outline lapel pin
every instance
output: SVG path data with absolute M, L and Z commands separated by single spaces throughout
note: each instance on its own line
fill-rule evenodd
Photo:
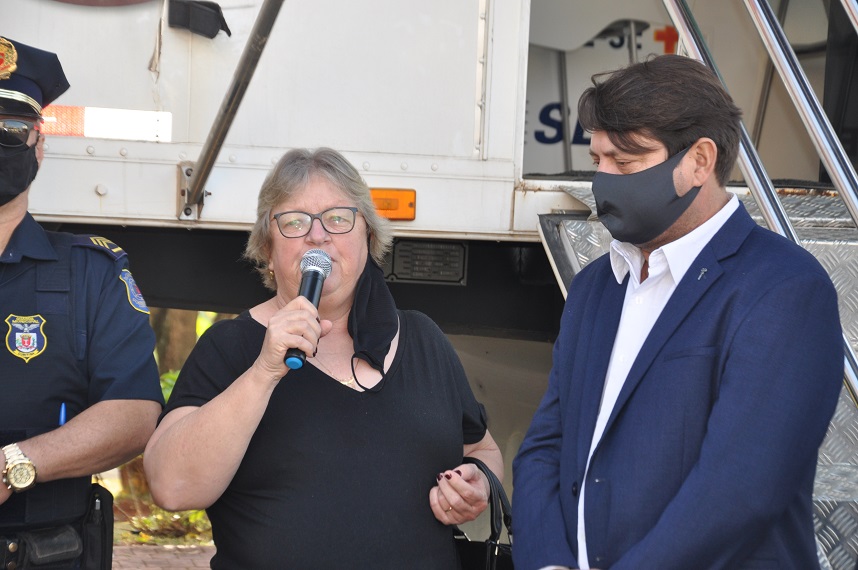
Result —
M 708 269 L 704 267 L 700 271 L 700 273 L 698 277 L 698 281 L 702 280 L 708 270 Z

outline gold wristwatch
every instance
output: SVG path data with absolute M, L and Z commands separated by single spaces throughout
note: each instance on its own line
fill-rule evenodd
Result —
M 34 486 L 36 481 L 36 469 L 33 463 L 20 449 L 16 442 L 1 448 L 5 457 L 5 467 L 2 473 L 2 480 L 9 490 L 16 492 L 24 491 Z

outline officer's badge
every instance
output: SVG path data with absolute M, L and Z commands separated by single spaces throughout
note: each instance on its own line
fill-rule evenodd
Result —
M 0 80 L 6 80 L 10 78 L 11 74 L 17 70 L 17 52 L 13 44 L 4 38 L 0 38 Z
M 143 313 L 148 314 L 150 313 L 141 292 L 137 286 L 135 281 L 131 273 L 128 269 L 123 269 L 120 274 L 119 278 L 124 282 L 127 290 L 129 304 L 135 309 Z
M 44 352 L 47 345 L 47 339 L 44 333 L 43 326 L 46 321 L 41 315 L 27 316 L 9 315 L 5 320 L 9 328 L 6 338 L 6 347 L 13 355 L 22 359 L 26 362 Z

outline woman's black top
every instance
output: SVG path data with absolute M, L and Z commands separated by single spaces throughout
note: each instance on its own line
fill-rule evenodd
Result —
M 441 331 L 429 318 L 418 312 L 400 311 L 400 340 L 395 357 L 379 392 L 358 392 L 342 385 L 310 364 L 289 373 L 279 382 L 236 474 L 222 496 L 208 510 L 217 551 L 212 561 L 212 569 L 243 568 L 282 570 L 287 568 L 424 569 L 448 570 L 458 568 L 451 530 L 436 520 L 429 506 L 429 493 L 439 473 L 462 463 L 462 445 L 480 441 L 487 432 L 483 410 L 473 396 L 457 354 Z M 182 370 L 164 413 L 182 406 L 201 406 L 222 392 L 257 359 L 267 329 L 245 312 L 235 319 L 216 323 L 202 336 Z

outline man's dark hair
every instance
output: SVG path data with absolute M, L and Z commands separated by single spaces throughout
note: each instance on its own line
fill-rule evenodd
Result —
M 583 129 L 589 132 L 604 131 L 615 146 L 624 152 L 639 154 L 650 151 L 639 139 L 640 135 L 657 140 L 664 144 L 670 157 L 692 144 L 701 137 L 708 137 L 716 143 L 718 153 L 715 170 L 716 178 L 721 185 L 725 185 L 737 158 L 741 131 L 740 122 L 741 112 L 714 73 L 699 61 L 676 55 L 662 55 L 613 72 L 598 74 L 592 77 L 593 85 L 584 92 L 578 103 L 578 117 Z

